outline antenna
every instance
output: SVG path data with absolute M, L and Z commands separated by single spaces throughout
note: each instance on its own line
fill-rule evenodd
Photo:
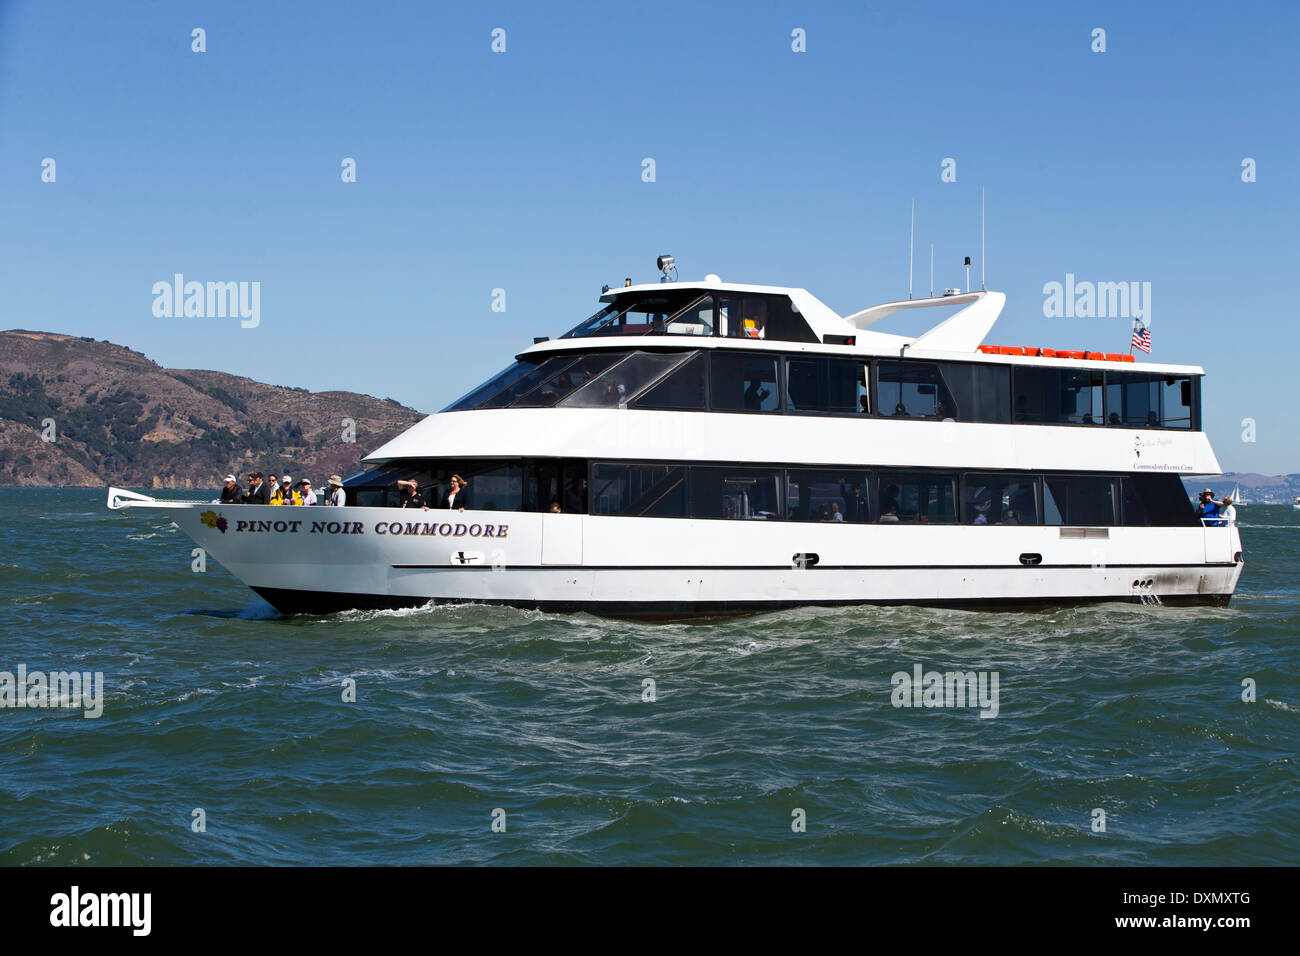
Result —
M 981 191 L 981 290 L 986 292 L 985 281 L 985 200 L 984 196 L 985 192 L 985 188 L 982 184 Z
M 934 298 L 934 244 L 930 243 L 930 297 Z
M 909 300 L 912 299 L 913 279 L 914 240 L 915 224 L 915 199 L 913 198 L 911 202 L 911 229 L 909 241 Z

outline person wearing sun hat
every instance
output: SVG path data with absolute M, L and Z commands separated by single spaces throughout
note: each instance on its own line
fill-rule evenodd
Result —
M 333 506 L 340 507 L 345 505 L 346 501 L 346 494 L 342 486 L 342 480 L 340 476 L 336 474 L 328 477 L 329 492 L 326 495 L 324 503 L 327 506 Z

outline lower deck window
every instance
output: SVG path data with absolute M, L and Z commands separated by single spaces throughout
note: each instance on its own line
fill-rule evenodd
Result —
M 787 473 L 786 496 L 787 516 L 792 520 L 860 523 L 870 521 L 867 474 L 861 471 L 792 470 Z
M 879 523 L 949 524 L 957 522 L 956 495 L 956 476 L 949 474 L 942 474 L 882 472 L 879 479 Z
M 593 466 L 593 514 L 647 517 L 686 517 L 686 467 L 674 465 L 602 464 Z
M 1051 525 L 1086 526 L 1099 527 L 1116 525 L 1115 517 L 1113 479 L 1107 477 L 1085 476 L 1048 476 L 1044 483 L 1044 524 Z
M 741 466 L 732 468 L 722 467 L 692 467 L 691 472 L 691 516 L 699 518 L 753 519 L 778 519 L 782 517 L 779 492 L 781 472 L 776 469 L 760 469 Z
M 968 475 L 965 484 L 965 500 L 962 522 L 971 525 L 1038 525 L 1037 489 L 1039 483 L 1036 477 L 1021 475 L 993 475 Z

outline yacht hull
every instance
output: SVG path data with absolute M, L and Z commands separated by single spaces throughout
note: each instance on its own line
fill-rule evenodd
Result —
M 142 501 L 125 502 L 131 507 L 163 509 L 214 560 L 284 613 L 327 613 L 353 608 L 391 608 L 429 603 L 481 603 L 635 617 L 679 617 L 753 612 L 811 605 L 910 605 L 992 609 L 1047 607 L 1111 601 L 1221 605 L 1228 603 L 1243 569 L 1237 528 L 1200 528 L 908 525 L 637 518 L 580 515 L 359 508 L 327 509 Z

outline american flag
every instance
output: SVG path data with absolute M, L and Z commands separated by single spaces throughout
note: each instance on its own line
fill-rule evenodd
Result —
M 1148 354 L 1151 352 L 1151 335 L 1149 330 L 1139 321 L 1135 320 L 1131 343 L 1131 348 L 1137 348 Z

